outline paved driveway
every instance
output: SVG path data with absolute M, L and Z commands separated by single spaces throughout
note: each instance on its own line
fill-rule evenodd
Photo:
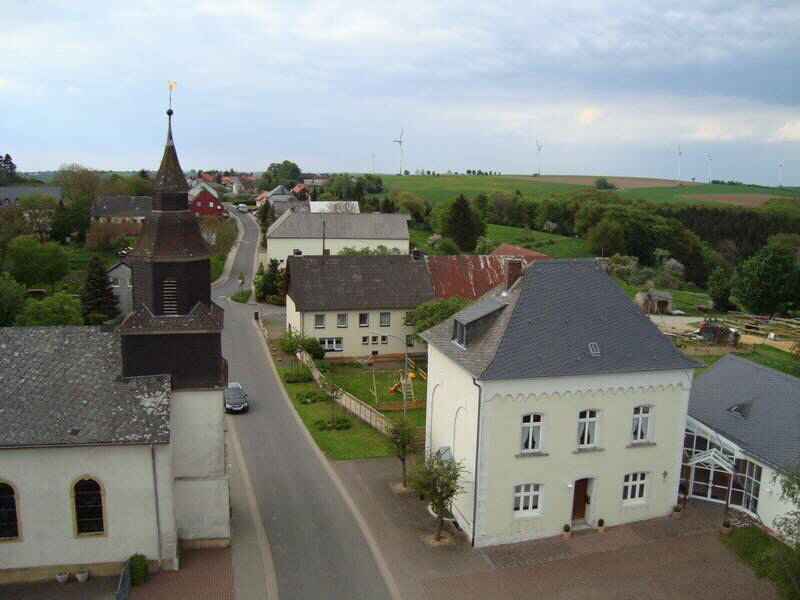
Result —
M 333 464 L 370 527 L 374 532 L 405 600 L 493 599 L 614 599 L 625 598 L 648 599 L 697 598 L 722 600 L 776 598 L 775 590 L 768 581 L 757 579 L 750 569 L 729 552 L 720 539 L 721 508 L 716 505 L 700 502 L 691 504 L 680 520 L 661 518 L 607 529 L 603 536 L 592 531 L 576 532 L 568 543 L 559 537 L 480 549 L 472 548 L 466 538 L 459 536 L 446 546 L 430 548 L 422 539 L 433 531 L 433 520 L 414 494 L 395 494 L 390 485 L 400 478 L 399 460 L 390 458 L 338 461 Z

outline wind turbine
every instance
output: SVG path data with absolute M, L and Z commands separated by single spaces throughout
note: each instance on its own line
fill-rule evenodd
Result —
M 678 162 L 677 183 L 677 185 L 681 185 L 681 162 L 682 154 L 683 154 L 679 143 L 677 152 Z
M 710 154 L 710 153 L 707 154 L 708 166 L 707 183 L 711 184 L 711 168 L 712 158 Z
M 404 126 L 401 130 L 401 133 L 398 139 L 393 140 L 393 143 L 398 143 L 400 151 L 400 174 L 403 175 L 403 140 Z
M 538 166 L 537 175 L 541 176 L 541 151 L 543 146 L 542 145 L 537 139 L 536 141 L 537 152 L 538 160 Z
M 779 162 L 778 169 L 778 176 L 779 174 L 778 183 L 778 187 L 783 187 L 782 184 L 782 172 L 783 164 Z

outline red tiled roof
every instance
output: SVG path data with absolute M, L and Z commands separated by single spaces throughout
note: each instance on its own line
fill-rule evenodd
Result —
M 509 256 L 522 258 L 526 264 L 535 259 L 549 259 L 550 257 L 544 254 L 532 251 L 528 249 L 516 246 L 506 243 L 501 243 L 492 251 L 491 256 Z
M 207 182 L 212 182 L 214 181 L 214 177 L 212 175 L 204 173 L 199 173 L 197 177 Z

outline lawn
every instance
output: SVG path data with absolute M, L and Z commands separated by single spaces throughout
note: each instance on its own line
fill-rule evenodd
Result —
M 116 253 L 112 251 L 101 250 L 95 251 L 90 250 L 83 246 L 73 245 L 67 245 L 63 247 L 67 257 L 69 271 L 60 284 L 57 284 L 56 288 L 65 290 L 71 293 L 77 293 L 80 287 L 84 284 L 89 261 L 94 254 L 99 255 L 106 269 L 120 260 Z M 49 289 L 47 285 L 34 286 Z
M 376 406 L 373 394 L 373 372 L 371 368 L 363 368 L 362 372 L 354 372 L 352 368 L 334 367 L 324 375 L 354 396 L 366 403 L 375 406 L 380 409 L 380 403 L 393 402 L 402 402 L 403 396 L 399 389 L 395 395 L 390 395 L 388 390 L 399 381 L 400 374 L 399 370 L 387 371 L 375 371 L 375 387 L 377 388 L 378 402 Z M 420 378 L 416 378 L 413 383 L 415 399 L 423 402 L 426 398 L 426 383 Z M 326 364 L 330 369 L 330 363 Z
M 728 535 L 722 538 L 727 547 L 750 567 L 754 569 L 758 577 L 767 576 L 775 585 L 781 598 L 797 598 L 797 593 L 794 589 L 788 576 L 778 558 L 767 552 L 772 549 L 780 550 L 787 548 L 783 543 L 775 540 L 759 528 L 753 526 L 736 528 Z
M 499 244 L 504 242 L 530 249 L 547 255 L 553 258 L 581 258 L 594 256 L 584 239 L 567 237 L 521 228 L 489 224 L 487 228 L 486 237 Z M 434 233 L 430 231 L 410 228 L 410 238 L 413 245 L 425 253 L 431 251 L 426 246 L 427 238 Z
M 327 402 L 319 402 L 311 404 L 303 404 L 297 400 L 298 394 L 318 388 L 315 383 L 284 384 L 285 387 L 295 409 L 322 452 L 329 458 L 335 460 L 392 456 L 393 449 L 388 439 L 341 408 L 337 408 L 337 416 L 348 416 L 352 424 L 351 428 L 346 430 L 319 431 L 314 424 L 320 420 L 330 420 L 331 408 Z M 292 371 L 290 366 L 276 366 L 279 374 Z

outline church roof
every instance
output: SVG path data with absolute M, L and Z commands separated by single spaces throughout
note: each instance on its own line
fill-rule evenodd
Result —
M 155 177 L 152 188 L 153 192 L 188 192 L 189 188 L 179 162 L 173 139 L 171 127 L 171 123 L 172 109 L 167 112 L 169 118 L 167 140 L 159 169 Z
M 170 412 L 169 395 L 171 388 L 169 374 L 123 379 L 119 375 L 122 371 L 120 335 L 94 327 L 3 327 L 0 332 L 0 448 L 40 446 L 139 444 L 164 443 L 170 442 Z

